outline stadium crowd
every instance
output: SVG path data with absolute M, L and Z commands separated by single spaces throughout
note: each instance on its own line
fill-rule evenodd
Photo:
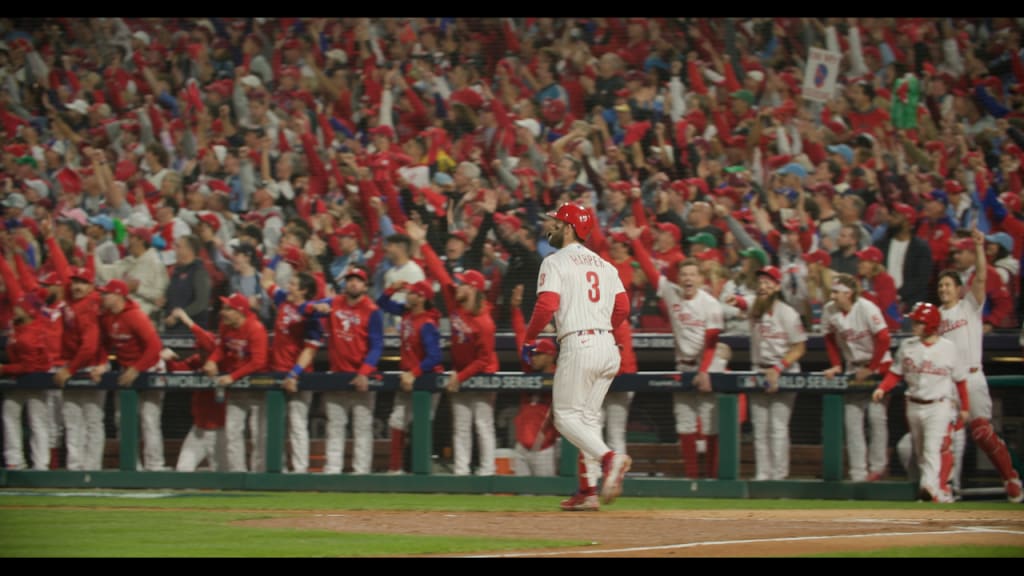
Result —
M 528 318 L 534 306 L 539 263 L 554 250 L 545 239 L 543 214 L 569 201 L 592 211 L 598 223 L 587 244 L 617 267 L 632 302 L 631 328 L 643 332 L 670 332 L 666 311 L 632 246 L 640 240 L 659 274 L 674 282 L 680 260 L 697 258 L 706 290 L 722 303 L 726 334 L 748 334 L 759 269 L 777 267 L 783 296 L 810 332 L 818 331 L 835 273 L 853 275 L 863 296 L 883 310 L 890 331 L 905 331 L 914 302 L 935 301 L 940 272 L 955 268 L 965 284 L 980 266 L 987 272 L 984 330 L 1018 329 L 1021 307 L 1020 264 L 1024 243 L 1021 178 L 1024 174 L 1024 63 L 1021 59 L 1021 18 L 707 18 L 86 18 L 0 19 L 1 248 L 10 270 L 0 288 L 0 331 L 11 337 L 16 294 L 59 329 L 66 284 L 89 284 L 130 299 L 163 335 L 217 329 L 224 310 L 246 308 L 272 334 L 293 291 L 295 304 L 343 294 L 354 276 L 375 302 L 414 293 L 432 299 L 444 334 L 453 310 L 425 253 L 428 247 L 456 285 L 468 284 L 482 294 L 497 331 L 512 330 L 512 302 Z M 813 46 L 841 54 L 837 90 L 824 102 L 803 97 L 808 50 Z M 382 331 L 397 334 L 405 312 L 384 310 Z M 985 263 L 977 262 L 971 230 L 985 232 Z

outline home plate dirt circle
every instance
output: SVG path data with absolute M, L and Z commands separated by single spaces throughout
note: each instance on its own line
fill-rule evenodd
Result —
M 491 536 L 496 539 L 537 538 L 588 540 L 594 543 L 583 547 L 512 551 L 481 552 L 474 556 L 519 557 L 787 557 L 811 554 L 837 554 L 902 547 L 975 545 L 1020 547 L 1024 555 L 1024 509 L 1016 507 L 993 511 L 959 510 L 921 502 L 921 510 L 813 510 L 645 511 L 605 509 L 599 512 L 543 512 L 334 511 L 330 510 L 298 513 L 282 512 L 280 517 L 237 522 L 243 526 L 288 527 L 346 532 L 424 535 Z

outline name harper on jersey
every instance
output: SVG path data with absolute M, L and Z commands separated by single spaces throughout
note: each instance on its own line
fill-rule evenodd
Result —
M 912 358 L 903 358 L 902 363 L 903 374 L 917 373 L 922 374 L 929 374 L 941 376 L 947 376 L 951 374 L 951 370 L 949 368 L 936 365 L 930 360 L 926 360 L 919 365 Z
M 598 256 L 591 254 L 570 254 L 569 259 L 572 263 L 578 266 L 586 266 L 598 268 L 602 268 L 606 265 L 606 261 Z

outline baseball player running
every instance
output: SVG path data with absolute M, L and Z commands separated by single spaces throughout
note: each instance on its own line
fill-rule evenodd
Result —
M 406 434 L 412 421 L 412 392 L 415 379 L 425 373 L 442 371 L 442 356 L 438 326 L 440 315 L 433 305 L 434 295 L 430 280 L 422 280 L 409 285 L 400 281 L 388 287 L 378 299 L 376 304 L 387 313 L 402 317 L 399 328 L 400 338 L 400 390 L 396 391 L 392 408 L 388 421 L 391 447 L 388 474 L 403 474 L 403 458 Z M 440 399 L 440 394 L 432 394 L 432 418 Z M 397 296 L 392 296 L 399 291 L 404 291 L 401 297 L 404 302 L 399 302 Z
M 236 292 L 228 297 L 221 297 L 221 321 L 218 332 L 218 345 L 202 368 L 204 373 L 215 380 L 217 386 L 228 387 L 238 379 L 264 370 L 267 364 L 268 337 L 264 326 L 250 308 L 249 300 L 245 295 Z M 227 402 L 225 428 L 227 439 L 228 472 L 247 472 L 245 430 L 246 416 L 251 413 L 250 426 L 253 449 L 251 461 L 253 471 L 263 471 L 265 467 L 266 437 L 266 418 L 261 409 L 265 393 L 258 390 L 228 390 L 226 394 Z
M 459 390 L 460 383 L 477 374 L 498 372 L 500 366 L 495 349 L 495 328 L 490 305 L 486 300 L 486 279 L 479 271 L 470 269 L 451 277 L 440 259 L 426 241 L 426 229 L 420 226 L 407 224 L 407 232 L 420 247 L 428 271 L 440 284 L 450 318 L 452 330 L 451 347 L 452 370 L 447 380 L 447 390 L 450 394 L 453 424 L 454 475 L 469 475 L 472 452 L 472 429 L 476 429 L 479 461 L 478 476 L 494 475 L 495 469 L 496 433 L 494 423 L 495 392 L 464 392 Z
M 970 409 L 966 418 L 973 440 L 984 452 L 999 472 L 1004 484 L 1008 499 L 1012 502 L 1023 502 L 1024 494 L 1020 477 L 1014 468 L 1005 442 L 998 436 L 991 423 L 992 403 L 982 365 L 983 309 L 985 304 L 987 275 L 983 267 L 980 274 L 976 269 L 968 283 L 968 289 L 964 295 L 959 273 L 953 269 L 940 273 L 938 283 L 938 294 L 942 321 L 938 331 L 941 336 L 953 342 L 958 365 L 967 368 L 967 391 L 970 397 Z M 977 262 L 984 263 L 984 234 L 977 230 L 972 230 L 972 237 L 975 247 Z M 962 461 L 962 447 L 955 456 L 957 462 Z
M 702 280 L 698 261 L 690 257 L 678 263 L 678 283 L 669 281 L 667 276 L 658 272 L 639 238 L 640 228 L 631 228 L 626 231 L 633 239 L 633 249 L 644 273 L 650 280 L 657 296 L 664 302 L 667 308 L 675 342 L 674 353 L 677 371 L 694 373 L 693 382 L 699 393 L 677 392 L 673 394 L 674 416 L 687 478 L 699 478 L 697 439 L 699 419 L 707 436 L 708 472 L 711 477 L 717 476 L 717 404 L 715 395 L 707 394 L 711 389 L 709 370 L 714 361 L 718 338 L 724 326 L 722 306 L 716 298 L 701 288 Z
M 789 474 L 789 424 L 796 396 L 796 392 L 778 392 L 778 378 L 784 372 L 796 373 L 800 371 L 799 360 L 805 353 L 807 336 L 797 311 L 781 298 L 781 272 L 775 266 L 766 266 L 757 271 L 758 285 L 757 297 L 751 308 L 751 358 L 754 371 L 759 371 L 765 376 L 766 392 L 752 394 L 750 401 L 750 416 L 754 438 L 755 466 L 755 480 L 785 480 Z
M 152 322 L 135 301 L 129 297 L 130 289 L 123 280 L 114 279 L 98 289 L 102 296 L 101 303 L 104 313 L 100 316 L 101 354 L 105 358 L 108 352 L 112 355 L 120 370 L 117 380 L 119 387 L 130 387 L 141 373 L 148 371 L 163 371 L 160 357 L 161 341 Z M 138 393 L 143 443 L 143 469 L 150 471 L 161 471 L 165 469 L 164 444 L 161 426 L 164 390 L 145 390 Z M 99 383 L 103 374 L 109 370 L 109 365 L 104 363 L 90 370 L 90 376 L 93 381 Z
M 960 362 L 953 342 L 938 335 L 942 315 L 932 303 L 917 302 L 908 315 L 912 322 L 913 337 L 906 339 L 901 343 L 889 372 L 872 394 L 872 399 L 877 403 L 903 379 L 907 386 L 905 394 L 907 423 L 911 433 L 919 471 L 919 498 L 935 502 L 953 502 L 953 497 L 948 481 L 953 463 L 951 435 L 955 420 L 954 411 L 951 407 L 956 394 L 960 399 L 961 412 L 969 411 L 969 400 L 966 385 L 968 367 Z
M 269 369 L 275 372 L 287 372 L 282 386 L 288 394 L 287 408 L 288 436 L 291 452 L 291 470 L 295 473 L 307 473 L 309 463 L 309 433 L 308 416 L 312 400 L 312 390 L 298 391 L 298 377 L 312 364 L 318 349 L 322 346 L 323 330 L 320 320 L 305 317 L 301 310 L 302 305 L 317 296 L 317 282 L 313 275 L 306 272 L 291 273 L 287 281 L 287 290 L 279 288 L 274 282 L 275 272 L 268 268 L 263 271 L 261 282 L 263 288 L 276 307 L 276 315 L 273 342 L 270 352 Z
M 891 363 L 890 336 L 886 322 L 879 307 L 860 295 L 860 286 L 855 278 L 847 274 L 837 274 L 833 281 L 830 300 L 824 307 L 822 315 L 825 345 L 831 365 L 823 374 L 828 377 L 834 377 L 844 370 L 856 383 L 862 383 L 874 375 L 885 376 Z M 854 481 L 875 481 L 883 478 L 887 465 L 888 433 L 887 403 L 870 402 L 870 396 L 849 394 L 845 398 L 844 415 L 846 445 L 850 479 Z M 864 419 L 866 414 L 870 425 L 870 450 L 865 440 Z
M 369 376 L 377 371 L 377 366 L 383 350 L 383 315 L 380 309 L 367 294 L 368 276 L 365 268 L 352 266 L 344 272 L 345 294 L 310 303 L 315 315 L 327 317 L 328 355 L 330 371 L 357 374 L 350 382 L 354 390 L 339 390 L 324 392 L 322 396 L 327 417 L 327 435 L 324 474 L 339 474 L 343 472 L 347 425 L 351 413 L 353 436 L 352 471 L 356 474 L 369 474 L 372 470 L 373 448 L 373 415 L 377 392 L 369 390 Z
M 581 244 L 595 224 L 593 217 L 584 209 L 574 204 L 565 203 L 549 216 L 547 239 L 557 251 L 542 261 L 538 279 L 538 297 L 526 334 L 526 341 L 522 350 L 524 357 L 529 355 L 541 330 L 555 317 L 560 352 L 553 387 L 553 410 L 556 429 L 585 455 L 588 471 L 600 467 L 602 477 L 600 499 L 603 504 L 611 504 L 621 494 L 623 479 L 633 463 L 629 455 L 613 452 L 601 437 L 601 405 L 620 364 L 620 354 L 611 331 L 628 317 L 630 305 L 616 268 Z M 585 501 L 595 495 L 597 487 L 590 486 L 574 495 L 561 506 Z
M 99 331 L 100 295 L 93 289 L 94 275 L 92 270 L 80 267 L 72 268 L 52 233 L 52 225 L 48 219 L 39 222 L 59 281 L 65 288 L 65 306 L 62 313 L 63 324 L 60 367 L 54 375 L 54 383 L 61 388 L 77 371 L 86 370 L 107 363 L 99 348 L 100 335 Z M 66 455 L 66 469 L 71 470 L 101 470 L 105 444 L 105 429 L 104 422 L 106 390 L 91 388 L 75 388 L 63 392 L 62 413 L 65 425 Z
M 43 327 L 47 321 L 44 310 L 45 300 L 40 294 L 24 292 L 5 258 L 0 253 L 0 270 L 8 297 L 13 306 L 12 328 L 7 342 L 8 364 L 0 364 L 0 375 L 15 376 L 31 372 L 46 372 L 50 369 L 49 343 L 46 339 L 47 332 Z M 50 462 L 50 426 L 47 408 L 47 390 L 21 389 L 12 389 L 4 392 L 3 408 L 4 461 L 8 469 L 18 470 L 26 468 L 24 455 L 22 411 L 26 410 L 30 433 L 29 450 L 33 470 L 48 470 Z

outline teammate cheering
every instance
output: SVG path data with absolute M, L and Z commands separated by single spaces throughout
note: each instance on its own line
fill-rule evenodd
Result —
M 857 383 L 864 383 L 873 375 L 885 376 L 892 361 L 890 351 L 890 335 L 883 314 L 876 304 L 860 296 L 860 286 L 855 278 L 846 274 L 837 274 L 831 287 L 831 299 L 824 307 L 822 317 L 825 344 L 831 367 L 823 373 L 828 377 L 834 377 L 844 370 Z M 887 464 L 888 434 L 887 403 L 873 403 L 868 396 L 849 394 L 845 398 L 845 435 L 850 479 L 854 481 L 876 481 L 883 477 Z M 864 419 L 866 413 L 870 426 L 870 450 L 865 440 Z
M 778 392 L 778 378 L 784 372 L 800 372 L 799 359 L 805 354 L 807 337 L 799 314 L 782 299 L 780 291 L 782 274 L 775 266 L 767 266 L 757 271 L 758 281 L 757 297 L 751 308 L 751 359 L 754 370 L 764 373 L 766 392 L 753 394 L 750 401 L 750 415 L 754 436 L 755 480 L 785 480 L 789 474 L 789 424 L 796 396 L 795 392 Z
M 273 343 L 270 353 L 269 370 L 276 372 L 288 372 L 282 386 L 288 394 L 287 408 L 288 435 L 291 452 L 291 468 L 294 473 L 308 473 L 309 453 L 309 439 L 308 416 L 312 400 L 312 390 L 298 391 L 298 378 L 313 362 L 317 350 L 322 346 L 323 330 L 319 320 L 302 316 L 301 306 L 317 296 L 317 284 L 315 278 L 305 271 L 289 275 L 286 291 L 275 285 L 275 271 L 267 267 L 262 273 L 261 285 L 276 307 Z
M 400 329 L 400 390 L 395 393 L 393 405 L 388 421 L 391 442 L 388 474 L 399 474 L 403 473 L 403 458 L 405 437 L 412 419 L 411 393 L 415 379 L 425 373 L 442 371 L 441 361 L 442 357 L 438 324 L 440 315 L 433 305 L 433 291 L 430 280 L 422 280 L 410 285 L 399 282 L 386 289 L 377 302 L 382 309 L 401 318 Z M 395 292 L 405 290 L 404 304 L 391 297 Z M 432 416 L 440 399 L 440 394 L 432 394 Z
M 649 278 L 656 296 L 666 304 L 675 342 L 674 351 L 677 371 L 694 373 L 693 382 L 698 394 L 686 392 L 673 393 L 674 416 L 687 478 L 700 477 L 697 457 L 698 417 L 707 436 L 707 465 L 709 477 L 717 477 L 717 404 L 715 396 L 706 393 L 712 391 L 709 370 L 714 361 L 718 338 L 724 324 L 722 306 L 715 297 L 700 288 L 702 283 L 698 260 L 691 258 L 678 262 L 678 283 L 668 280 L 667 276 L 659 273 L 639 238 L 643 229 L 633 227 L 626 230 L 632 241 L 633 251 L 645 275 Z
M 933 304 L 918 301 L 908 315 L 912 323 L 913 337 L 902 341 L 889 372 L 871 396 L 877 403 L 903 379 L 906 383 L 906 415 L 919 470 L 919 498 L 936 502 L 952 502 L 953 498 L 948 481 L 953 461 L 950 436 L 955 422 L 954 394 L 959 395 L 961 412 L 969 412 L 969 401 L 966 383 L 968 367 L 960 361 L 953 342 L 939 336 L 941 313 Z
M 346 435 L 349 414 L 351 414 L 353 437 L 352 471 L 356 474 L 368 474 L 372 471 L 373 447 L 373 414 L 377 392 L 369 390 L 369 376 L 375 372 L 383 349 L 383 314 L 377 305 L 367 296 L 368 278 L 366 270 L 362 267 L 351 266 L 343 274 L 345 283 L 344 294 L 309 303 L 305 312 L 326 318 L 327 326 L 329 367 L 331 371 L 355 374 L 350 383 L 354 390 L 335 390 L 322 393 L 327 419 L 327 435 L 324 474 L 339 474 L 343 472 Z
M 103 313 L 100 317 L 101 353 L 104 358 L 110 352 L 120 370 L 116 383 L 122 387 L 130 387 L 141 373 L 154 369 L 160 361 L 161 340 L 152 322 L 135 301 L 129 297 L 130 289 L 123 280 L 113 279 L 101 288 Z M 143 446 L 143 466 L 146 471 L 161 471 L 165 469 L 164 444 L 161 426 L 164 390 L 152 389 L 139 392 Z M 109 366 L 104 363 L 90 370 L 90 376 L 97 384 Z
M 203 367 L 203 373 L 215 379 L 218 386 L 228 387 L 238 379 L 265 369 L 267 362 L 268 339 L 265 327 L 251 310 L 248 297 L 236 292 L 228 297 L 221 297 L 222 308 L 217 346 Z M 252 431 L 253 445 L 252 471 L 263 471 L 265 467 L 266 418 L 261 409 L 264 391 L 236 390 L 226 393 L 227 402 L 225 428 L 227 439 L 228 472 L 247 472 L 246 459 L 245 425 L 246 417 L 251 411 L 255 424 Z
M 469 270 L 456 274 L 453 280 L 440 259 L 426 241 L 426 229 L 415 224 L 407 223 L 407 232 L 420 247 L 430 276 L 439 281 L 452 326 L 451 349 L 452 368 L 446 387 L 451 396 L 453 435 L 454 475 L 469 475 L 472 450 L 472 429 L 476 427 L 479 461 L 478 475 L 493 475 L 495 471 L 496 434 L 494 424 L 495 392 L 463 392 L 459 390 L 460 383 L 477 374 L 498 372 L 500 366 L 495 349 L 495 328 L 490 305 L 486 301 L 486 279 L 478 270 Z
M 593 470 L 600 463 L 602 475 L 601 502 L 609 505 L 621 494 L 623 480 L 632 463 L 630 456 L 612 451 L 602 439 L 600 417 L 603 400 L 620 365 L 620 354 L 611 331 L 629 316 L 629 301 L 616 269 L 582 244 L 595 224 L 593 217 L 584 209 L 574 204 L 565 203 L 549 216 L 547 240 L 557 251 L 542 261 L 538 282 L 538 299 L 526 332 L 523 356 L 530 353 L 540 332 L 554 316 L 556 323 L 560 354 L 553 387 L 553 411 L 556 429 L 585 455 L 588 470 Z
M 965 296 L 959 273 L 954 270 L 943 271 L 939 276 L 938 293 L 942 321 L 938 331 L 941 336 L 953 342 L 958 367 L 967 367 L 967 389 L 970 399 L 970 410 L 966 419 L 974 442 L 981 448 L 999 472 L 1004 484 L 1008 499 L 1013 502 L 1021 502 L 1024 498 L 1021 480 L 1013 466 L 1005 442 L 997 435 L 991 423 L 992 403 L 982 363 L 983 318 L 988 276 L 982 268 L 971 276 Z M 979 230 L 973 230 L 972 235 L 977 262 L 984 263 L 985 236 Z M 955 456 L 958 463 L 962 460 L 962 447 Z

